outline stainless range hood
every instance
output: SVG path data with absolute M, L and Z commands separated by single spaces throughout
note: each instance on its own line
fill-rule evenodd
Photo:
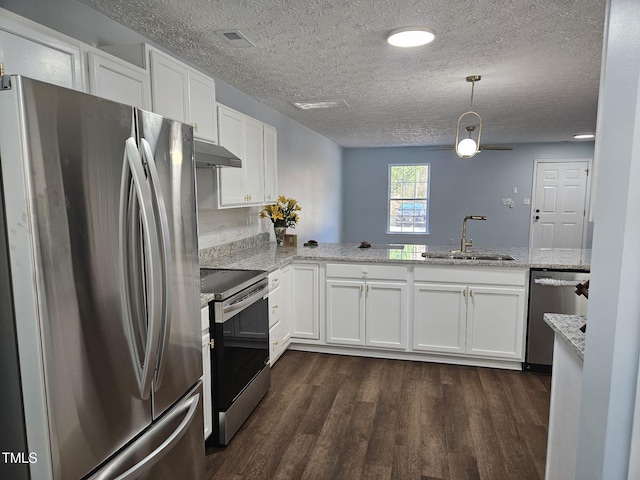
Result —
M 225 148 L 221 146 L 205 142 L 195 139 L 195 147 L 194 152 L 196 164 L 200 166 L 236 167 L 237 168 L 242 167 L 242 160 Z

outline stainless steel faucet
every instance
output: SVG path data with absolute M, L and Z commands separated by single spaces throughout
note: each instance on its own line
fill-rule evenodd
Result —
M 462 229 L 461 244 L 460 250 L 463 254 L 467 252 L 467 247 L 472 247 L 472 240 L 467 241 L 466 224 L 467 220 L 487 220 L 487 216 L 469 215 L 464 217 L 462 225 Z

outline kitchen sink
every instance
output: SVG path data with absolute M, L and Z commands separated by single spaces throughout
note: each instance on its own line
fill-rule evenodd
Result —
M 442 253 L 437 253 L 425 252 L 421 255 L 426 258 L 441 259 L 471 260 L 480 260 L 503 261 L 511 261 L 516 260 L 512 256 L 507 254 L 479 253 L 474 253 L 470 252 L 464 253 L 460 252 Z

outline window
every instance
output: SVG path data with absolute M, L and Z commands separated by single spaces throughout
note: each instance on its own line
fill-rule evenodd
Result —
M 389 197 L 388 222 L 387 229 L 388 233 L 409 233 L 424 234 L 429 233 L 429 190 L 430 165 L 389 165 Z

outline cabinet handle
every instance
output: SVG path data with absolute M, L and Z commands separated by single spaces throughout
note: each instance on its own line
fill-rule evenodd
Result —
M 272 281 L 274 283 L 278 281 L 278 278 L 273 278 Z
M 3 63 L 0 63 L 0 76 L 3 76 L 4 74 L 4 67 Z
M 278 305 L 273 305 L 273 308 L 274 310 L 278 308 Z
M 275 341 L 273 342 L 274 346 L 276 346 L 280 343 L 277 341 Z
M 213 349 L 215 348 L 215 339 L 211 339 L 209 343 L 210 348 Z
M 474 293 L 473 295 L 473 290 L 469 290 L 469 296 L 472 297 L 473 297 Z
M 195 132 L 198 132 L 198 123 L 196 122 L 194 122 L 193 125 Z
M 462 294 L 465 298 L 466 296 L 466 289 L 465 289 L 461 291 Z
M 360 285 L 360 291 L 363 292 L 364 290 L 364 285 Z
M 368 270 L 364 270 L 361 272 L 365 275 L 367 275 L 368 274 Z
M 370 285 L 366 285 L 366 291 L 369 292 L 370 290 Z

